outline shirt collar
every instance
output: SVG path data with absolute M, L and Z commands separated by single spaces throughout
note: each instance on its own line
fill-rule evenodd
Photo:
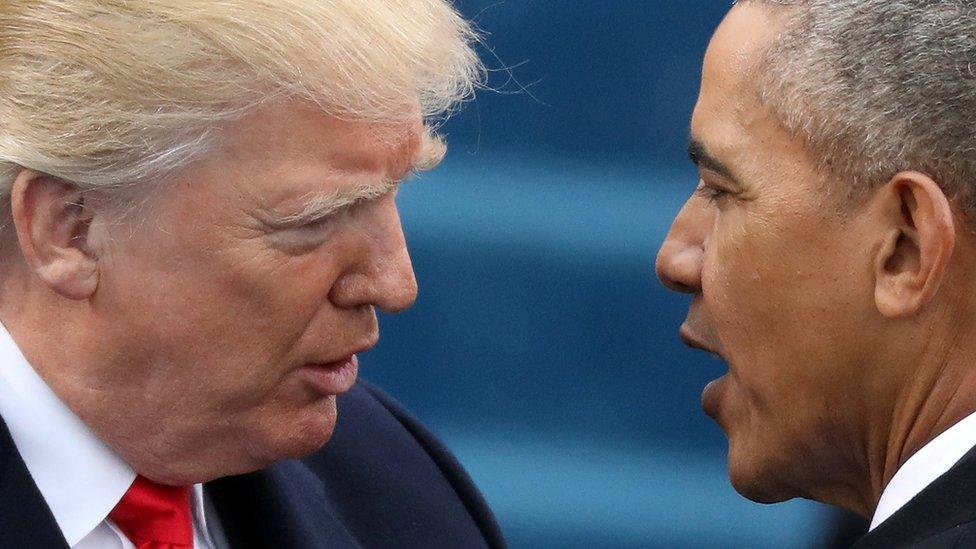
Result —
M 951 427 L 926 444 L 906 461 L 897 471 L 883 491 L 868 530 L 872 530 L 896 512 L 934 481 L 945 473 L 976 445 L 976 412 Z
M 56 520 L 69 546 L 76 544 L 102 522 L 122 497 L 136 477 L 135 472 L 93 433 L 54 393 L 30 365 L 6 329 L 0 325 L 0 414 L 7 425 L 14 443 L 34 481 Z

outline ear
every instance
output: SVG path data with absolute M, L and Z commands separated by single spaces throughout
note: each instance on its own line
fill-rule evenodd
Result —
M 94 294 L 98 281 L 97 260 L 89 246 L 89 230 L 92 218 L 90 210 L 85 206 L 83 193 L 71 184 L 39 172 L 23 169 L 16 178 L 11 191 L 11 210 L 20 248 L 26 263 L 33 273 L 53 291 L 67 298 L 80 300 L 89 298 Z
M 955 245 L 955 221 L 949 200 L 936 182 L 920 172 L 901 172 L 882 188 L 878 190 L 883 221 L 886 225 L 886 234 L 875 261 L 875 303 L 882 315 L 891 318 L 907 317 L 915 314 L 928 304 L 937 292 L 945 276 Z

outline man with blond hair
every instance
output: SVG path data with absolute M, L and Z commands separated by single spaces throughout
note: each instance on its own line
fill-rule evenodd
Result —
M 772 503 L 800 496 L 848 508 L 871 520 L 870 531 L 856 547 L 976 547 L 976 291 L 976 70 L 976 4 L 961 0 L 747 0 L 733 7 L 715 34 L 705 56 L 701 92 L 692 118 L 690 153 L 700 172 L 699 186 L 678 215 L 657 259 L 658 274 L 668 287 L 693 296 L 681 336 L 690 345 L 716 354 L 727 362 L 729 371 L 704 389 L 702 406 L 721 426 L 729 438 L 728 468 L 735 489 L 753 500 Z
M 0 547 L 198 547 L 496 547 L 504 544 L 492 515 L 460 466 L 429 433 L 380 390 L 357 381 L 358 355 L 378 342 L 376 308 L 398 312 L 414 302 L 416 285 L 394 201 L 398 182 L 438 163 L 446 149 L 429 124 L 472 93 L 482 75 L 469 26 L 445 0 L 228 0 L 190 3 L 171 0 L 10 0 L 0 4 L 0 440 Z

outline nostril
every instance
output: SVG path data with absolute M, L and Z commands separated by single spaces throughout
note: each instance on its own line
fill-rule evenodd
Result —
M 700 291 L 701 283 L 701 269 L 703 257 L 703 252 L 700 247 L 684 245 L 680 243 L 670 242 L 663 246 L 657 262 L 656 268 L 658 276 L 664 285 L 674 291 L 684 293 L 696 293 Z M 679 245 L 681 249 L 674 249 Z

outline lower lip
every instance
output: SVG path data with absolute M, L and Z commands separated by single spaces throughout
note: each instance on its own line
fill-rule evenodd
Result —
M 336 395 L 344 393 L 351 389 L 355 383 L 358 375 L 358 359 L 355 354 L 345 359 L 329 363 L 307 364 L 301 369 L 318 392 L 330 395 Z
M 701 405 L 706 414 L 713 419 L 718 420 L 718 416 L 720 412 L 720 407 L 727 384 L 727 375 L 714 380 L 707 385 L 702 392 Z

